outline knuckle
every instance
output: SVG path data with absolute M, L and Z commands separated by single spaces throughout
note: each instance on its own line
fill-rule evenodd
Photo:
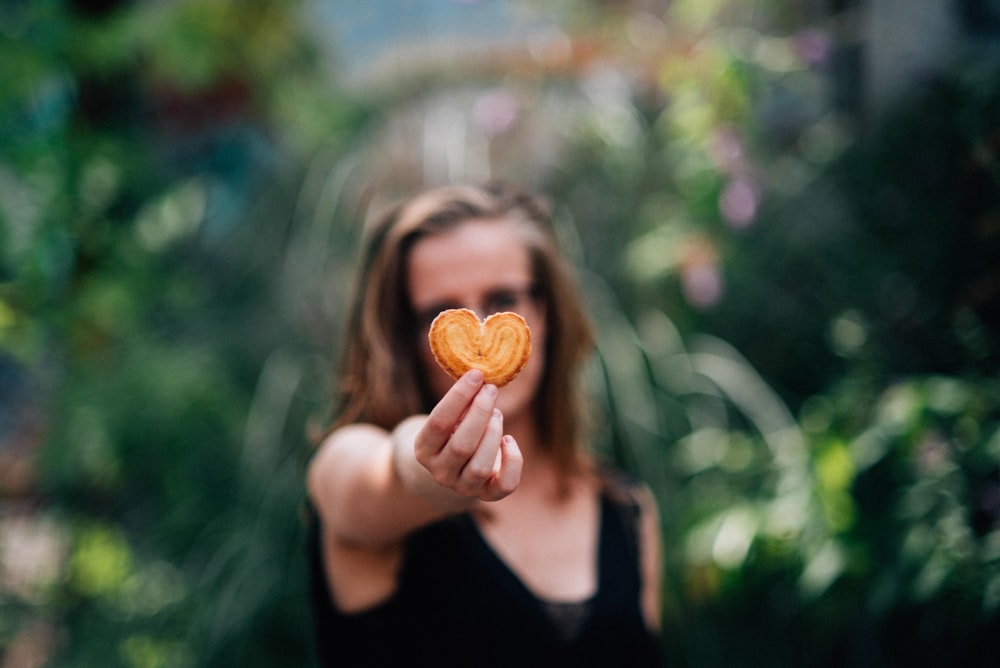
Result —
M 454 487 L 455 491 L 465 496 L 479 498 L 482 491 L 482 484 L 479 482 L 468 480 L 464 478 L 460 478 L 456 483 Z
M 463 459 L 467 459 L 471 457 L 476 450 L 477 444 L 473 442 L 457 438 L 451 440 L 447 446 L 454 454 Z
M 450 487 L 454 485 L 455 481 L 455 476 L 445 469 L 438 468 L 429 469 L 432 477 L 436 483 L 443 486 Z
M 424 434 L 428 431 L 432 433 L 443 433 L 447 434 L 451 431 L 452 427 L 451 423 L 443 418 L 443 417 L 432 412 L 426 419 Z
M 489 478 L 492 474 L 492 467 L 476 462 L 470 462 L 463 472 L 463 478 L 467 480 L 474 481 L 481 483 Z
M 483 402 L 477 401 L 470 406 L 469 415 L 473 415 L 480 420 L 487 421 L 492 417 L 493 411 L 492 406 Z

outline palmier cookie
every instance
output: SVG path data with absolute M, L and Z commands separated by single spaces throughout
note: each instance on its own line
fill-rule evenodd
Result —
M 475 368 L 484 372 L 484 382 L 500 387 L 511 381 L 527 364 L 531 351 L 531 333 L 523 317 L 513 312 L 502 312 L 491 315 L 482 322 L 470 309 L 450 309 L 442 312 L 432 322 L 428 336 L 431 350 L 438 364 L 456 380 L 469 370 Z

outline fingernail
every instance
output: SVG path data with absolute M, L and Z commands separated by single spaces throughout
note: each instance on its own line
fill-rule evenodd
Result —
M 490 397 L 496 396 L 498 392 L 498 388 L 492 384 L 484 385 L 482 390 Z
M 484 378 L 482 371 L 478 369 L 471 369 L 466 373 L 465 378 L 470 384 L 477 385 L 481 384 Z

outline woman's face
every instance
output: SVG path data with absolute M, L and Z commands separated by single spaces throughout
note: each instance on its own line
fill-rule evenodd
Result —
M 421 362 L 435 397 L 441 397 L 455 382 L 435 363 L 427 340 L 427 331 L 431 321 L 440 311 L 450 308 L 469 308 L 482 319 L 497 311 L 513 311 L 525 317 L 532 334 L 532 354 L 527 365 L 515 379 L 501 389 L 497 404 L 507 420 L 526 416 L 539 385 L 544 364 L 545 323 L 542 306 L 533 294 L 533 274 L 529 252 L 513 223 L 472 220 L 439 234 L 424 237 L 415 243 L 408 258 L 407 275 L 410 301 L 421 327 Z

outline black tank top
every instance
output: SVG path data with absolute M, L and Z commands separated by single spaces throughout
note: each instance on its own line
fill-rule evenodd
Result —
M 602 497 L 598 566 L 598 587 L 593 597 L 584 602 L 567 604 L 542 600 L 535 596 L 492 550 L 469 515 L 458 516 L 425 527 L 408 538 L 396 592 L 386 601 L 361 613 L 343 614 L 332 605 L 323 567 L 317 526 L 314 521 L 310 547 L 312 581 L 311 588 L 316 645 L 320 667 L 473 666 L 478 668 L 546 666 L 653 668 L 661 665 L 658 640 L 646 627 L 640 609 L 640 579 L 636 504 L 616 502 L 607 495 Z

